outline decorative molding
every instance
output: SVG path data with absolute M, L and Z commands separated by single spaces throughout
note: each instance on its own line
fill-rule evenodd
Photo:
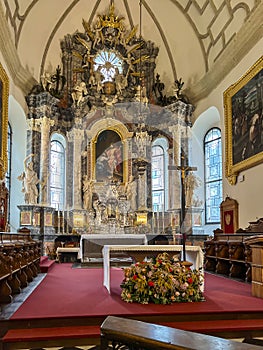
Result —
M 257 7 L 257 11 L 254 11 L 249 19 L 242 27 L 235 37 L 221 55 L 216 62 L 211 68 L 209 72 L 193 86 L 184 90 L 184 92 L 188 97 L 192 104 L 196 105 L 197 102 L 207 97 L 221 82 L 237 65 L 244 57 L 257 43 L 263 36 L 262 16 L 263 12 L 263 3 Z
M 1 52 L 5 60 L 6 65 L 13 81 L 15 85 L 19 87 L 24 95 L 28 94 L 32 88 L 37 82 L 29 72 L 23 67 L 21 63 L 14 44 L 12 39 L 12 36 L 9 30 L 4 14 L 3 9 L 0 3 L 0 24 L 1 22 L 0 31 L 0 42 Z M 10 38 L 10 40 L 7 39 Z

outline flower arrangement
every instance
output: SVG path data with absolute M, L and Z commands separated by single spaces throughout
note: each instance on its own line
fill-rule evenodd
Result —
M 121 284 L 122 291 L 121 294 L 121 298 L 127 302 L 136 302 L 146 304 L 152 302 L 156 304 L 169 304 L 177 302 L 186 302 L 203 301 L 204 299 L 201 289 L 201 286 L 203 282 L 203 275 L 201 270 L 191 270 L 191 268 L 184 265 L 179 261 L 176 256 L 170 258 L 167 253 L 163 253 L 148 261 L 138 262 L 124 269 L 124 278 Z

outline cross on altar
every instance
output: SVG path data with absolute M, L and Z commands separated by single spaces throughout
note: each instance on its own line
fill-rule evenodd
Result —
M 182 237 L 183 253 L 183 259 L 185 262 L 186 258 L 186 251 L 185 247 L 186 237 L 186 224 L 185 219 L 186 213 L 185 192 L 185 178 L 189 171 L 196 171 L 198 167 L 192 167 L 188 165 L 185 165 L 185 158 L 183 154 L 181 152 L 181 165 L 179 166 L 174 165 L 168 166 L 169 171 L 170 170 L 176 170 L 180 171 L 181 177 L 181 204 L 180 225 L 180 232 Z

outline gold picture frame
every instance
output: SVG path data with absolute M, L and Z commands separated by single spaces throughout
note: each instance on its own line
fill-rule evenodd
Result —
M 24 225 L 31 225 L 32 223 L 32 215 L 30 211 L 25 211 L 20 213 L 20 222 L 21 226 Z
M 225 166 L 226 176 L 231 185 L 236 184 L 237 177 L 239 173 L 260 163 L 263 161 L 263 131 L 262 123 L 263 113 L 263 56 L 261 56 L 253 66 L 235 83 L 228 88 L 224 93 L 225 132 L 226 142 L 225 153 L 226 159 Z
M 9 80 L 7 75 L 3 67 L 0 62 L 0 180 L 4 179 L 6 171 L 7 171 L 7 148 L 8 128 L 8 106 L 9 84 Z

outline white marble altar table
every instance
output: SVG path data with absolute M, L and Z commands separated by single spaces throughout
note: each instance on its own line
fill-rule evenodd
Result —
M 81 261 L 84 262 L 84 258 L 89 258 L 88 255 L 86 257 L 84 253 L 88 253 L 89 252 L 84 252 L 84 245 L 82 241 L 87 240 L 100 246 L 101 246 L 101 252 L 104 245 L 138 245 L 143 244 L 141 245 L 147 244 L 147 238 L 145 234 L 91 234 L 83 234 L 82 236 L 81 234 L 80 247 Z
M 142 246 L 134 245 L 104 245 L 102 252 L 103 252 L 104 283 L 104 285 L 110 294 L 110 253 L 118 251 L 121 252 L 126 252 L 132 255 L 132 252 L 137 252 L 141 253 L 144 252 L 147 257 L 147 253 L 159 251 L 157 252 L 174 252 L 174 256 L 178 253 L 182 254 L 183 250 L 183 245 L 140 245 Z M 204 258 L 202 249 L 198 246 L 186 246 L 186 260 L 192 263 L 194 269 L 199 269 L 199 268 L 203 269 L 203 260 Z
M 80 248 L 78 247 L 58 247 L 56 251 L 56 253 L 57 261 L 60 262 L 61 254 L 64 253 L 77 253 L 77 258 L 80 259 Z

